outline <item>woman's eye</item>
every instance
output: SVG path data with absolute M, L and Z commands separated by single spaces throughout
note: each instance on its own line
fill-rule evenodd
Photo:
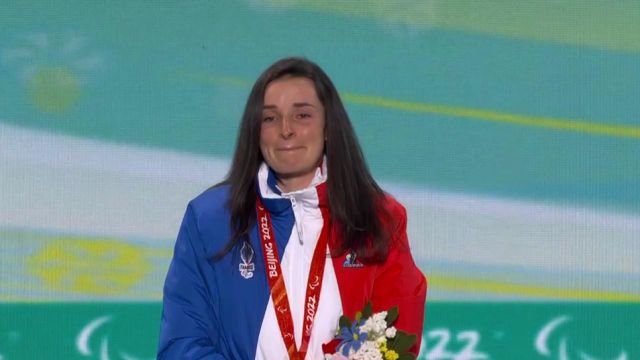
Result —
M 263 118 L 263 122 L 270 122 L 274 120 L 274 117 L 272 116 L 266 116 L 264 117 Z
M 296 118 L 303 119 L 311 117 L 311 114 L 305 113 L 301 113 L 296 116 L 298 117 Z

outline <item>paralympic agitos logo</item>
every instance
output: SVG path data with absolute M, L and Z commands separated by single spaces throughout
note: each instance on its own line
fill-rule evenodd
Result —
M 537 353 L 547 358 L 561 360 L 629 360 L 627 353 L 624 349 L 618 350 L 618 354 L 613 357 L 603 357 L 597 356 L 592 353 L 595 349 L 592 348 L 588 350 L 584 349 L 579 343 L 580 339 L 568 335 L 566 329 L 572 324 L 574 328 L 580 326 L 569 315 L 563 315 L 554 318 L 545 324 L 538 332 L 535 339 L 535 348 Z M 553 349 L 550 345 L 552 343 L 555 345 Z M 604 333 L 599 336 L 606 336 Z
M 86 358 L 105 360 L 140 360 L 153 359 L 153 357 L 139 357 L 133 354 L 128 350 L 123 349 L 119 346 L 114 346 L 110 331 L 100 331 L 113 321 L 113 316 L 107 315 L 95 318 L 87 323 L 80 331 L 76 337 L 75 345 L 79 354 Z

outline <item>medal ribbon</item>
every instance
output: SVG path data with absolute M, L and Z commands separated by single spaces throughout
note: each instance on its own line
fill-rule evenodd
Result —
M 301 360 L 305 357 L 308 347 L 313 325 L 318 308 L 326 257 L 326 251 L 329 228 L 328 224 L 329 218 L 327 208 L 321 208 L 323 219 L 323 225 L 318 242 L 314 251 L 307 284 L 304 310 L 302 340 L 300 350 L 297 349 L 294 333 L 294 326 L 277 249 L 270 213 L 263 205 L 259 197 L 257 198 L 256 205 L 258 220 L 258 230 L 261 242 L 265 263 L 265 269 L 280 330 L 290 359 Z

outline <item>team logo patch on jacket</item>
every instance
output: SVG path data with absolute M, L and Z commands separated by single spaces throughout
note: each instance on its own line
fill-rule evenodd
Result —
M 344 262 L 343 263 L 343 267 L 346 268 L 362 268 L 364 265 L 360 262 L 356 260 L 357 255 L 355 251 L 353 250 L 347 254 Z
M 245 279 L 249 279 L 253 277 L 255 269 L 255 266 L 253 262 L 254 252 L 251 246 L 246 242 L 244 242 L 241 251 L 241 261 L 242 261 L 239 265 L 239 269 L 241 276 L 245 278 Z

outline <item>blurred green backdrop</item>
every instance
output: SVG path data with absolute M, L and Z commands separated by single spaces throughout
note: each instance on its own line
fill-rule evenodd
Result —
M 189 200 L 225 175 L 232 152 L 239 119 L 251 84 L 262 70 L 281 57 L 301 54 L 319 63 L 333 79 L 345 102 L 374 175 L 409 210 L 409 234 L 414 256 L 430 281 L 421 359 L 616 359 L 640 359 L 640 93 L 640 3 L 636 1 L 466 1 L 460 0 L 328 1 L 258 0 L 236 1 L 6 1 L 0 11 L 0 359 L 145 359 L 155 357 L 163 282 L 182 213 Z

